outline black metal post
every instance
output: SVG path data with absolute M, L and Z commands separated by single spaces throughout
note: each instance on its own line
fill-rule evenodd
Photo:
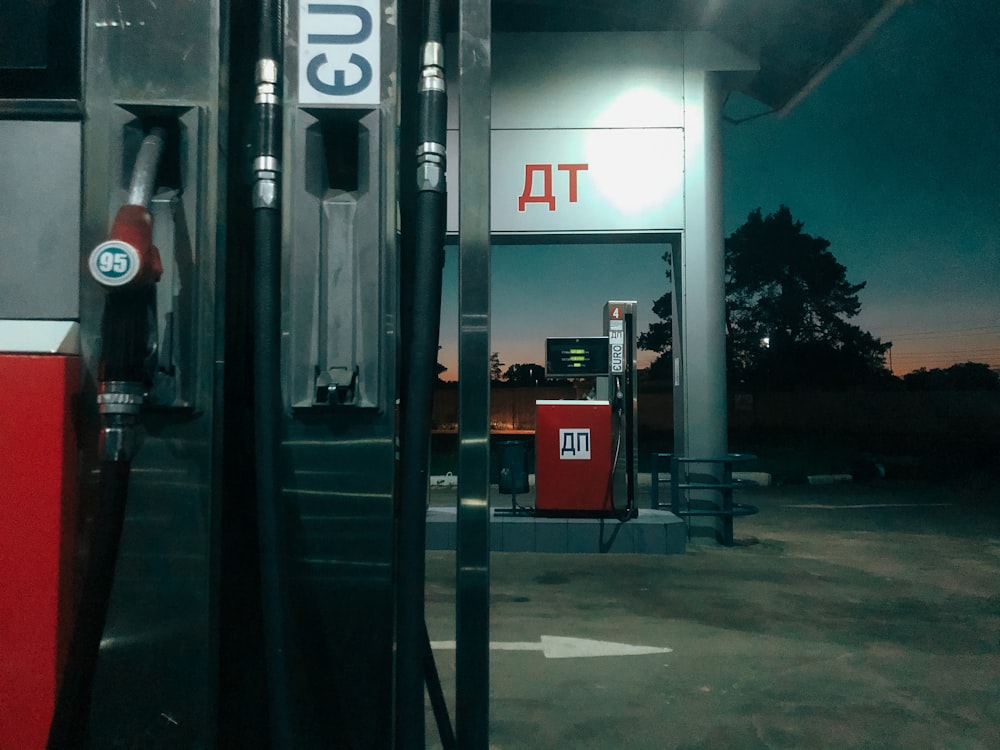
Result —
M 462 750 L 487 750 L 489 742 L 489 567 L 490 543 L 489 473 L 490 351 L 490 249 L 491 4 L 489 0 L 459 0 L 459 139 L 459 180 L 461 195 L 459 206 L 459 304 L 460 326 L 459 357 L 459 448 L 458 465 L 459 487 L 456 560 L 457 599 L 456 604 L 456 737 Z

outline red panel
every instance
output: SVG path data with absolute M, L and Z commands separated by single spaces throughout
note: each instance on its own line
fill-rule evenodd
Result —
M 586 514 L 591 513 L 602 514 L 612 509 L 611 470 L 611 411 L 608 402 L 592 401 L 540 401 L 536 403 L 537 415 L 536 438 L 536 510 Z
M 57 678 L 65 657 L 72 605 L 72 548 L 77 498 L 77 457 L 73 405 L 79 390 L 79 359 L 74 356 L 46 355 L 0 355 L 0 707 L 0 747 L 22 750 L 44 749 L 55 698 Z

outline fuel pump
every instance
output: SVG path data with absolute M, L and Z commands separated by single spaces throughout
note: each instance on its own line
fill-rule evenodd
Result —
M 131 463 L 139 447 L 139 417 L 145 394 L 150 386 L 156 359 L 155 284 L 163 273 L 159 253 L 152 241 L 153 222 L 148 208 L 166 138 L 163 128 L 152 127 L 142 142 L 134 166 L 126 202 L 117 213 L 107 240 L 99 244 L 90 255 L 89 269 L 94 279 L 107 289 L 102 322 L 100 381 L 97 399 L 103 425 L 100 437 L 100 493 L 79 602 L 48 740 L 49 750 L 80 747 L 87 735 L 92 686 L 113 583 L 125 511 Z
M 445 219 L 444 154 L 446 119 L 440 2 L 426 4 L 421 25 L 418 10 L 375 2 L 335 5 L 261 0 L 255 107 L 253 309 L 253 433 L 267 723 L 272 747 L 422 747 L 426 682 L 440 723 L 448 724 L 423 619 L 423 566 L 430 409 L 436 362 Z M 415 42 L 420 38 L 419 73 L 398 84 L 400 38 Z M 395 152 L 401 129 L 415 142 L 402 166 Z M 415 211 L 397 222 L 399 193 L 412 194 Z M 404 317 L 399 312 L 402 285 L 415 303 Z M 417 90 L 410 107 L 398 104 L 403 86 Z M 401 252 L 412 262 L 410 275 L 398 273 Z M 418 73 L 414 53 L 406 69 Z
M 604 308 L 604 337 L 551 338 L 546 341 L 546 373 L 551 377 L 594 378 L 592 397 L 584 400 L 545 400 L 536 402 L 536 514 L 615 518 L 626 521 L 639 515 L 635 501 L 637 462 L 636 383 L 634 301 L 609 301 Z M 624 504 L 615 502 L 624 497 Z
M 626 497 L 625 506 L 620 515 L 623 519 L 635 518 L 638 513 L 636 502 L 636 489 L 638 465 L 637 450 L 637 376 L 636 353 L 635 301 L 608 301 L 604 307 L 603 320 L 604 331 L 608 339 L 608 387 L 614 418 L 615 449 L 612 470 L 612 480 L 617 497 Z

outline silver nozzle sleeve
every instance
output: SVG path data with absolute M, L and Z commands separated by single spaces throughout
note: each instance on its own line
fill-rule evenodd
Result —
M 276 60 L 265 58 L 258 61 L 255 69 L 256 86 L 255 104 L 278 104 L 277 88 L 278 80 L 278 66 Z
M 444 47 L 440 42 L 430 41 L 422 45 L 421 56 L 421 67 L 433 66 L 444 69 Z
M 139 413 L 144 399 L 145 389 L 141 383 L 126 381 L 109 381 L 100 383 L 97 399 L 100 414 L 121 414 L 134 415 Z
M 103 461 L 128 462 L 132 460 L 138 451 L 139 445 L 139 439 L 137 430 L 134 424 L 115 424 L 104 427 L 101 433 L 100 454 Z
M 277 174 L 274 172 L 258 172 L 257 179 L 254 181 L 252 193 L 252 205 L 254 209 L 264 208 L 269 209 L 275 209 L 279 207 Z
M 137 428 L 137 420 L 144 398 L 144 388 L 141 383 L 126 381 L 108 381 L 100 384 L 97 400 L 105 425 L 101 432 L 100 451 L 103 460 L 112 461 L 131 461 L 138 449 L 139 443 Z

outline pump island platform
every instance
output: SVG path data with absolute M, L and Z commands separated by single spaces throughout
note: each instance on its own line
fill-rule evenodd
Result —
M 648 507 L 649 475 L 640 473 L 638 485 L 640 503 L 637 516 L 623 522 L 614 517 L 537 516 L 511 513 L 513 505 L 510 495 L 501 494 L 495 485 L 491 491 L 490 546 L 492 551 L 501 552 L 665 554 L 684 554 L 689 532 L 685 521 L 667 510 L 655 510 Z M 431 550 L 455 550 L 457 528 L 456 486 L 432 487 L 426 525 L 426 549 Z M 533 507 L 535 496 L 534 474 L 530 476 L 528 494 L 515 496 L 519 506 Z

